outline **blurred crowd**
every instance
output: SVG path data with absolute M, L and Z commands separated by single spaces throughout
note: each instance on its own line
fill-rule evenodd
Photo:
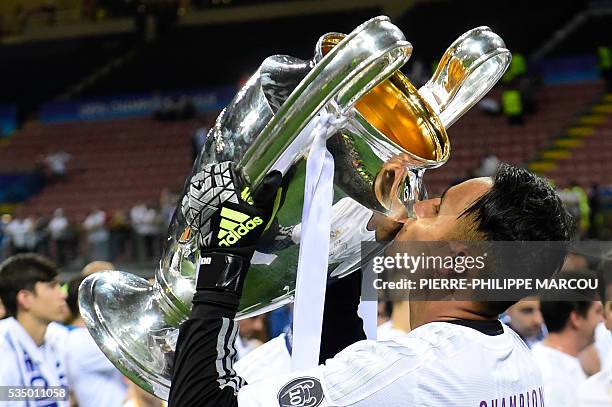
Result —
M 110 213 L 101 208 L 93 208 L 82 222 L 77 222 L 66 214 L 62 208 L 57 208 L 49 218 L 41 214 L 25 215 L 22 208 L 17 208 L 12 215 L 5 214 L 0 219 L 0 260 L 14 254 L 29 252 L 35 252 L 52 258 L 58 266 L 78 266 L 92 260 L 114 261 L 124 263 L 157 261 L 161 254 L 161 241 L 167 237 L 167 232 L 178 198 L 177 194 L 165 189 L 161 193 L 159 202 L 151 203 L 141 202 L 125 210 L 117 210 Z
M 50 362 L 43 373 L 49 385 L 61 385 L 70 389 L 70 405 L 98 407 L 109 406 L 164 406 L 161 401 L 142 390 L 119 372 L 100 350 L 86 328 L 78 306 L 78 288 L 84 279 L 94 273 L 115 268 L 112 263 L 104 261 L 94 261 L 88 264 L 75 276 L 66 282 L 59 282 L 56 265 L 43 256 L 31 253 L 22 253 L 7 259 L 0 267 L 0 313 L 0 334 L 10 336 L 12 344 L 34 354 L 29 356 L 33 358 L 41 357 Z M 236 340 L 238 358 L 243 357 L 271 337 L 279 335 L 289 324 L 289 310 L 284 308 L 262 316 L 245 319 L 240 322 L 240 333 Z M 41 372 L 28 372 L 29 363 L 24 366 L 4 347 L 8 344 L 0 339 L 0 351 L 3 355 L 3 362 L 0 368 L 0 385 L 7 385 L 12 379 L 11 372 L 17 375 L 34 376 Z M 34 350 L 28 345 L 36 345 Z

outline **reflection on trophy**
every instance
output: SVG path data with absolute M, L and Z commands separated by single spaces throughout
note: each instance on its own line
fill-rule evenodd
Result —
M 80 308 L 92 336 L 111 361 L 135 383 L 156 396 L 166 399 L 169 391 L 173 357 L 179 324 L 189 316 L 200 256 L 198 243 L 209 235 L 205 210 L 198 212 L 197 223 L 190 215 L 191 202 L 215 202 L 224 191 L 210 191 L 199 181 L 198 174 L 207 163 L 234 161 L 252 185 L 257 185 L 270 170 L 277 169 L 283 172 L 287 191 L 285 202 L 254 257 L 244 289 L 239 318 L 251 317 L 274 309 L 293 301 L 299 252 L 301 215 L 304 196 L 305 162 L 311 142 L 308 126 L 322 111 L 340 119 L 341 125 L 326 141 L 335 163 L 334 200 L 328 274 L 329 283 L 358 269 L 360 261 L 359 245 L 363 238 L 374 239 L 374 233 L 362 233 L 374 212 L 398 221 L 411 216 L 413 203 L 427 195 L 422 180 L 424 170 L 444 165 L 450 155 L 450 142 L 445 130 L 487 93 L 502 75 L 511 60 L 502 40 L 487 27 L 479 27 L 464 34 L 450 46 L 431 80 L 418 91 L 399 70 L 411 56 L 412 48 L 400 30 L 385 17 L 378 17 L 366 22 L 347 35 L 335 33 L 325 34 L 317 43 L 313 60 L 307 61 L 288 56 L 268 57 L 216 120 L 186 182 L 182 196 L 170 227 L 154 285 L 131 274 L 116 271 L 93 275 L 83 282 L 80 292 Z M 241 224 L 237 223 L 226 231 L 228 238 L 239 232 Z

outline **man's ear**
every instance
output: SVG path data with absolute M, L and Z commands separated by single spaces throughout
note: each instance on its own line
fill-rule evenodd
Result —
M 569 315 L 568 321 L 567 323 L 571 328 L 575 328 L 576 329 L 581 326 L 584 319 L 582 316 L 580 316 L 578 312 L 574 310 Z
M 33 292 L 25 289 L 22 289 L 18 291 L 16 299 L 17 310 L 22 309 L 26 311 L 29 311 L 31 307 Z

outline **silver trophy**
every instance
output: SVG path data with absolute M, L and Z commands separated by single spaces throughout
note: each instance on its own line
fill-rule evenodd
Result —
M 306 61 L 289 56 L 268 57 L 216 120 L 186 182 L 183 194 L 173 218 L 154 284 L 128 273 L 116 271 L 94 274 L 84 281 L 80 289 L 80 309 L 90 332 L 107 357 L 131 380 L 147 391 L 163 399 L 167 399 L 171 381 L 173 357 L 179 326 L 189 316 L 200 254 L 198 241 L 207 237 L 207 219 L 200 219 L 195 228 L 193 219 L 187 219 L 191 203 L 216 199 L 199 180 L 198 174 L 207 163 L 234 161 L 254 186 L 271 170 L 280 169 L 288 183 L 286 199 L 269 234 L 254 256 L 244 289 L 238 319 L 254 316 L 274 309 L 293 301 L 298 260 L 300 225 L 304 190 L 305 162 L 311 140 L 305 129 L 321 111 L 342 119 L 343 126 L 328 138 L 327 145 L 335 160 L 333 221 L 328 273 L 330 283 L 359 268 L 361 240 L 346 238 L 354 232 L 365 228 L 374 211 L 397 220 L 411 216 L 412 204 L 426 195 L 422 182 L 423 171 L 446 163 L 450 154 L 450 143 L 445 130 L 488 92 L 506 70 L 511 57 L 501 38 L 485 26 L 471 30 L 454 42 L 444 55 L 432 79 L 418 91 L 399 70 L 411 56 L 412 48 L 400 30 L 385 17 L 377 17 L 366 22 L 347 35 L 336 33 L 326 34 L 317 41 L 314 59 Z

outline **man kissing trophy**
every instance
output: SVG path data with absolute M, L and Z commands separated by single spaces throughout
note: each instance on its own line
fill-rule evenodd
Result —
M 267 312 L 295 300 L 297 279 L 310 280 L 298 274 L 301 246 L 310 245 L 314 253 L 324 251 L 324 283 L 330 284 L 360 268 L 360 241 L 376 237 L 365 228 L 374 212 L 396 221 L 412 216 L 412 204 L 427 195 L 422 184 L 423 171 L 443 165 L 450 156 L 450 143 L 445 130 L 484 96 L 505 72 L 511 57 L 501 38 L 486 27 L 477 27 L 460 36 L 445 52 L 432 78 L 418 91 L 399 70 L 411 56 L 412 46 L 387 17 L 375 17 L 348 34 L 327 33 L 316 43 L 314 59 L 306 61 L 283 55 L 268 57 L 218 117 L 189 175 L 171 224 L 154 284 L 128 273 L 116 271 L 93 274 L 80 287 L 80 310 L 93 337 L 109 359 L 138 386 L 163 399 L 167 399 L 172 375 L 172 364 L 179 325 L 189 317 L 202 246 L 212 237 L 208 208 L 237 195 L 248 201 L 250 190 L 232 191 L 228 169 L 215 174 L 215 186 L 205 184 L 203 174 L 209 164 L 231 161 L 253 190 L 272 169 L 283 173 L 284 204 L 268 227 L 252 261 L 244 288 L 237 320 Z M 325 246 L 306 238 L 306 227 L 316 223 L 316 218 L 306 225 L 303 215 L 319 204 L 312 193 L 323 184 L 333 187 L 333 207 L 320 209 L 328 212 L 330 239 Z M 220 244 L 233 244 L 258 222 L 241 213 L 222 213 L 222 230 L 216 231 Z M 332 170 L 325 172 L 325 162 L 331 162 Z M 315 145 L 323 158 L 318 164 Z

